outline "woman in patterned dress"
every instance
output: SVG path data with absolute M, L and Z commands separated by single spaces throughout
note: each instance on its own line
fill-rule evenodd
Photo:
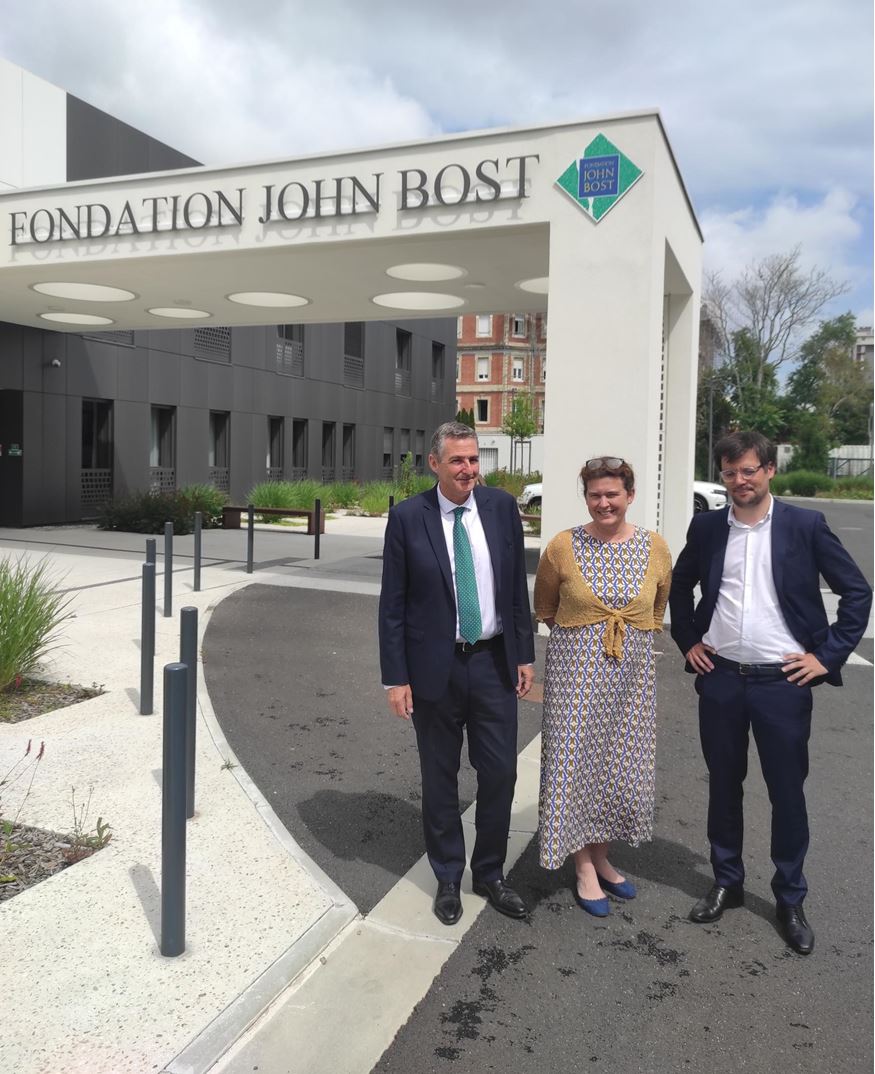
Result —
M 634 473 L 623 459 L 608 456 L 590 459 L 579 473 L 591 522 L 555 535 L 540 558 L 535 587 L 535 615 L 551 629 L 546 657 L 539 812 L 540 861 L 544 868 L 558 869 L 570 854 L 574 858 L 576 880 L 572 891 L 579 906 L 596 917 L 609 914 L 608 894 L 623 899 L 635 898 L 636 889 L 608 860 L 610 840 L 622 839 L 634 846 L 651 838 L 654 795 L 655 721 L 655 672 L 652 635 L 661 629 L 670 584 L 671 558 L 666 542 L 657 534 L 626 522 L 626 512 L 634 498 Z

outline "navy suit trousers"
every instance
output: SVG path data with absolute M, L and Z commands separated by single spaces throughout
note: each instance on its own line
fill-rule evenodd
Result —
M 454 653 L 446 694 L 437 701 L 428 701 L 413 695 L 413 721 L 416 731 L 422 779 L 422 806 L 425 843 L 430 864 L 439 882 L 460 882 L 465 866 L 465 847 L 459 807 L 458 776 L 464 732 L 467 732 L 469 760 L 477 775 L 476 838 L 471 860 L 474 882 L 489 882 L 503 876 L 517 763 L 517 698 L 514 684 L 510 682 L 503 650 L 500 645 L 471 654 Z
M 737 671 L 718 666 L 711 672 L 696 677 L 702 749 L 709 772 L 708 834 L 715 882 L 722 886 L 741 886 L 744 880 L 743 849 L 743 783 L 747 773 L 749 731 L 753 732 L 772 809 L 771 856 L 776 869 L 771 884 L 777 901 L 789 905 L 802 904 L 808 889 L 802 869 L 809 842 L 809 828 L 803 786 L 808 773 L 808 742 L 811 728 L 812 694 L 811 686 L 797 686 L 785 679 L 766 680 L 740 675 Z

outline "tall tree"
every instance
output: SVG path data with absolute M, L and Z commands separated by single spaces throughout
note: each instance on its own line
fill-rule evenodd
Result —
M 525 441 L 529 441 L 538 429 L 538 421 L 534 396 L 531 392 L 514 392 L 511 399 L 511 406 L 504 418 L 502 426 L 502 432 L 511 438 L 511 457 L 512 461 L 511 470 L 515 469 L 513 461 L 516 457 L 515 445 L 520 445 L 519 458 L 520 469 L 523 469 L 522 445 Z
M 797 438 L 807 439 L 816 427 L 828 448 L 845 444 L 868 443 L 868 422 L 872 387 L 866 371 L 855 359 L 856 324 L 854 316 L 850 312 L 822 322 L 800 349 L 800 362 L 788 379 L 786 399 L 792 408 L 791 427 L 795 443 Z
M 785 254 L 771 255 L 749 265 L 737 279 L 727 282 L 718 273 L 710 276 L 706 282 L 705 303 L 708 314 L 716 329 L 716 346 L 720 361 L 719 370 L 732 411 L 732 425 L 757 429 L 773 437 L 785 422 L 778 390 L 778 371 L 783 364 L 796 362 L 800 355 L 805 333 L 826 306 L 847 289 L 845 284 L 836 283 L 822 270 L 814 267 L 806 273 L 800 266 L 800 247 Z

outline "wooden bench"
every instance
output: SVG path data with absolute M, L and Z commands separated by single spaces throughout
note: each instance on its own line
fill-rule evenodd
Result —
M 260 508 L 256 507 L 253 512 L 256 516 L 287 517 L 307 517 L 307 535 L 315 535 L 315 511 L 304 509 L 278 508 Z M 224 506 L 222 510 L 222 524 L 224 529 L 242 529 L 242 517 L 248 514 L 248 507 Z M 324 508 L 320 513 L 320 533 L 325 534 L 325 513 Z

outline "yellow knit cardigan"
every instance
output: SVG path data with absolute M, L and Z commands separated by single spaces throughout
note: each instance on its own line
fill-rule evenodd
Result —
M 583 626 L 605 621 L 604 644 L 606 654 L 620 660 L 623 652 L 623 640 L 627 625 L 640 630 L 661 631 L 671 580 L 671 555 L 665 540 L 658 533 L 650 532 L 651 543 L 649 559 L 643 583 L 637 595 L 621 609 L 610 608 L 596 596 L 583 576 L 574 556 L 570 529 L 561 532 L 552 539 L 541 556 L 536 577 L 534 593 L 535 615 L 540 622 L 551 618 L 562 627 Z

